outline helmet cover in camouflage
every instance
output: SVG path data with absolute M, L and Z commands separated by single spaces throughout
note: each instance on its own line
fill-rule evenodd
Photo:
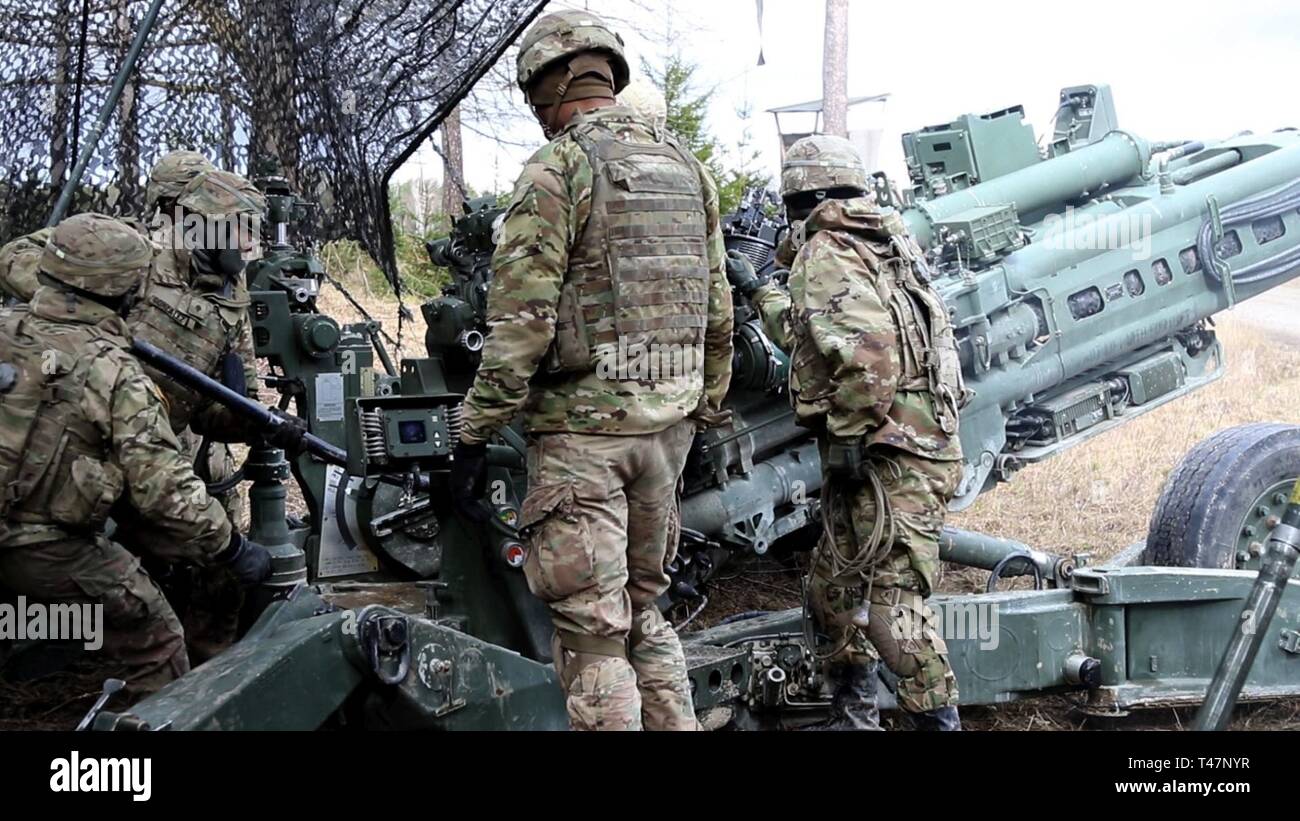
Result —
M 218 170 L 213 170 L 201 174 L 187 184 L 177 199 L 177 204 L 190 211 L 206 217 L 219 217 L 241 215 L 260 217 L 265 207 L 265 198 L 247 179 L 237 174 Z
M 175 199 L 196 176 L 205 172 L 216 170 L 215 166 L 200 153 L 188 150 L 178 150 L 165 155 L 151 170 L 146 190 L 146 205 L 152 211 L 161 199 Z
M 799 193 L 848 187 L 868 191 L 867 175 L 861 159 L 854 145 L 845 138 L 827 135 L 813 135 L 799 140 L 788 150 L 783 163 L 780 194 L 783 198 Z
M 610 29 L 603 19 L 589 11 L 571 10 L 545 15 L 534 24 L 524 36 L 517 59 L 517 83 L 527 96 L 531 84 L 550 66 L 563 58 L 589 51 L 604 52 L 610 54 L 615 80 L 615 94 L 628 85 L 630 70 L 623 49 L 623 39 Z
M 133 289 L 147 270 L 153 258 L 153 246 L 144 236 L 123 222 L 101 214 L 89 213 L 72 216 L 56 226 L 45 246 L 41 261 L 41 270 L 55 280 L 82 291 L 107 297 L 122 296 Z
M 641 76 L 631 81 L 628 85 L 617 97 L 618 103 L 631 109 L 639 117 L 660 129 L 665 127 L 668 113 L 664 94 L 651 82 Z

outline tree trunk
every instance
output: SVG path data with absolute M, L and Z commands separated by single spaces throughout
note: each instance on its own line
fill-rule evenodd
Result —
M 260 159 L 267 157 L 278 159 L 291 186 L 300 189 L 301 134 L 294 87 L 296 51 L 293 19 L 286 14 L 282 3 L 246 2 L 244 6 L 243 28 L 223 26 L 216 40 L 225 46 L 237 65 L 251 97 L 250 173 Z
M 52 128 L 50 134 L 50 160 L 51 184 L 48 207 L 52 209 L 71 169 L 69 165 L 68 124 L 71 118 L 71 95 L 70 78 L 68 69 L 72 56 L 68 34 L 72 19 L 70 3 L 66 2 L 61 5 L 55 20 L 56 52 L 54 81 L 50 89 L 50 113 Z
M 440 126 L 442 136 L 444 167 L 443 199 L 442 203 L 443 213 L 450 217 L 462 214 L 462 203 L 468 194 L 464 189 L 464 177 L 460 106 L 453 109 Z
M 137 86 L 135 80 L 139 76 L 138 66 L 133 72 L 118 102 L 119 139 L 117 148 L 119 169 L 120 197 L 116 204 L 120 213 L 129 213 L 138 208 L 142 200 L 140 196 L 140 155 L 139 122 L 137 102 Z M 124 61 L 134 37 L 134 30 L 130 20 L 128 0 L 116 0 L 116 30 L 120 42 L 119 59 Z
M 823 77 L 823 129 L 826 134 L 843 137 L 848 137 L 847 112 L 848 0 L 826 0 L 826 8 Z

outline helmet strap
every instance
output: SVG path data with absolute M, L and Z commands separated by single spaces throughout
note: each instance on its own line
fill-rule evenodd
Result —
M 43 271 L 37 271 L 37 277 L 38 281 L 61 292 L 67 297 L 70 314 L 75 308 L 75 299 L 82 299 L 95 303 L 112 311 L 125 318 L 134 302 L 139 287 L 138 281 L 127 293 L 117 296 L 110 296 L 98 294 L 69 284 L 56 279 Z
M 575 55 L 565 63 L 557 65 L 536 81 L 530 88 L 528 97 L 548 138 L 553 138 L 564 128 L 560 122 L 561 110 L 564 104 L 594 99 L 615 100 L 613 68 L 608 57 L 601 52 L 586 52 Z

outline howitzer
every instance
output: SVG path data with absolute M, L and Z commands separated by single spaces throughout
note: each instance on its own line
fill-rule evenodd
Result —
M 1121 130 L 1060 141 L 1045 159 L 1026 141 L 1018 110 L 987 117 L 974 129 L 959 122 L 908 136 L 915 202 L 898 204 L 911 231 L 928 253 L 935 270 L 934 284 L 949 306 L 973 400 L 961 414 L 966 473 L 955 508 L 968 506 L 978 494 L 1026 464 L 1039 461 L 1209 383 L 1223 372 L 1223 356 L 1207 318 L 1296 276 L 1300 238 L 1293 181 L 1300 176 L 1300 146 L 1294 132 L 1241 136 L 1217 143 L 1150 144 Z M 1073 106 L 1114 112 L 1105 86 L 1065 90 L 1057 131 L 1075 133 L 1059 121 L 1073 117 Z
M 251 727 L 388 726 L 485 729 L 564 726 L 563 704 L 550 662 L 551 622 L 517 569 L 521 544 L 509 536 L 527 490 L 521 433 L 507 428 L 493 444 L 489 498 L 495 525 L 480 530 L 455 517 L 441 488 L 446 447 L 458 431 L 458 405 L 477 368 L 497 205 L 473 202 L 430 256 L 451 273 L 443 295 L 425 305 L 428 358 L 402 360 L 395 374 L 376 373 L 365 328 L 331 338 L 304 330 L 329 327 L 310 296 L 281 311 L 281 262 L 250 268 L 259 351 L 276 366 L 275 385 L 299 402 L 314 434 L 347 453 L 347 465 L 322 484 L 309 456 L 295 469 L 308 503 L 308 585 L 271 605 L 237 649 L 210 662 L 123 715 L 101 714 L 95 726 Z M 1040 459 L 1209 382 L 1224 366 L 1206 317 L 1293 275 L 1300 216 L 1284 187 L 1300 175 L 1300 140 L 1291 132 L 1205 144 L 1150 144 L 1116 131 L 1108 90 L 1067 88 L 1048 155 L 1040 155 L 1016 108 L 918 132 L 904 140 L 915 189 L 904 199 L 881 178 L 876 196 L 903 213 L 922 245 L 958 328 L 967 383 L 976 393 L 961 426 L 968 459 L 963 504 L 1025 462 Z M 1081 692 L 1090 710 L 1113 714 L 1139 706 L 1194 703 L 1202 698 L 1253 581 L 1233 542 L 1245 516 L 1267 521 L 1285 506 L 1275 487 L 1300 475 L 1300 430 L 1284 426 L 1251 426 L 1224 432 L 1187 457 L 1157 509 L 1146 557 L 1157 564 L 1196 564 L 1195 569 L 1114 565 L 1092 568 L 1014 542 L 948 529 L 941 545 L 944 558 L 994 571 L 989 594 L 933 597 L 965 705 L 998 703 L 1044 692 Z M 728 399 L 734 422 L 698 435 L 684 477 L 682 542 L 665 605 L 680 625 L 702 610 L 715 569 L 737 557 L 805 548 L 816 538 L 821 467 L 809 433 L 795 424 L 785 391 L 786 357 L 769 342 L 737 296 L 736 373 Z M 796 609 L 728 622 L 684 637 L 696 708 L 706 726 L 784 727 L 815 719 L 829 698 Z M 1244 698 L 1300 693 L 1292 648 L 1265 645 L 1245 680 Z M 770 254 L 781 225 L 756 193 L 726 225 L 730 247 Z M 1106 231 L 1137 215 L 1139 250 L 1088 246 L 1089 224 L 1070 218 L 1093 217 Z M 1191 551 L 1158 527 L 1191 516 L 1216 535 L 1215 550 Z M 1038 589 L 996 592 L 998 576 L 1032 572 Z M 387 480 L 427 475 L 429 492 Z M 1283 597 L 1284 612 L 1300 607 L 1294 585 Z M 309 253 L 297 267 L 320 279 Z M 1231 476 L 1249 476 L 1230 496 Z M 364 550 L 374 563 L 352 561 Z
M 933 284 L 948 306 L 972 400 L 962 411 L 961 436 L 966 471 L 952 508 L 961 509 L 1027 464 L 1038 462 L 1212 382 L 1223 373 L 1223 353 L 1206 319 L 1300 274 L 1300 141 L 1294 131 L 1239 136 L 1220 142 L 1151 143 L 1117 128 L 1108 86 L 1081 86 L 1063 90 L 1052 144 L 1044 157 L 1019 107 L 923 129 L 902 138 L 913 189 L 901 198 L 880 174 L 874 193 L 884 206 L 899 208 L 910 233 L 927 253 Z

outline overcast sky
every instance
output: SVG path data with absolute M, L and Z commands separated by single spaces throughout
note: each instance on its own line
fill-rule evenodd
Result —
M 929 0 L 923 4 L 850 0 L 849 96 L 890 93 L 887 104 L 865 106 L 851 114 L 850 127 L 884 129 L 878 165 L 901 183 L 906 181 L 899 139 L 902 132 L 949 121 L 961 113 L 985 113 L 1021 103 L 1040 137 L 1050 123 L 1061 87 L 1091 83 L 1112 85 L 1120 126 L 1150 140 L 1222 138 L 1242 130 L 1266 131 L 1300 124 L 1300 99 L 1291 86 L 1300 68 L 1300 4 L 1271 0 L 1144 2 L 1137 0 L 1098 0 L 1059 7 L 1026 0 Z M 699 85 L 716 88 L 708 125 L 725 145 L 736 142 L 746 126 L 736 112 L 749 106 L 754 113 L 748 124 L 767 171 L 776 174 L 780 160 L 777 133 L 768 108 L 820 98 L 824 13 L 820 0 L 765 0 L 761 38 L 754 0 L 658 3 L 653 0 L 593 0 L 589 3 L 551 3 L 551 8 L 579 5 L 631 21 L 620 27 L 637 68 L 641 54 L 655 60 L 658 50 L 639 34 L 648 31 L 663 41 L 665 32 L 685 57 L 697 63 Z M 467 133 L 464 147 L 468 184 L 483 192 L 509 189 L 530 149 L 506 147 Z M 436 156 L 423 150 L 398 177 L 441 176 Z M 539 128 L 525 122 L 511 136 L 534 147 L 543 143 Z M 756 65 L 761 45 L 767 64 Z

